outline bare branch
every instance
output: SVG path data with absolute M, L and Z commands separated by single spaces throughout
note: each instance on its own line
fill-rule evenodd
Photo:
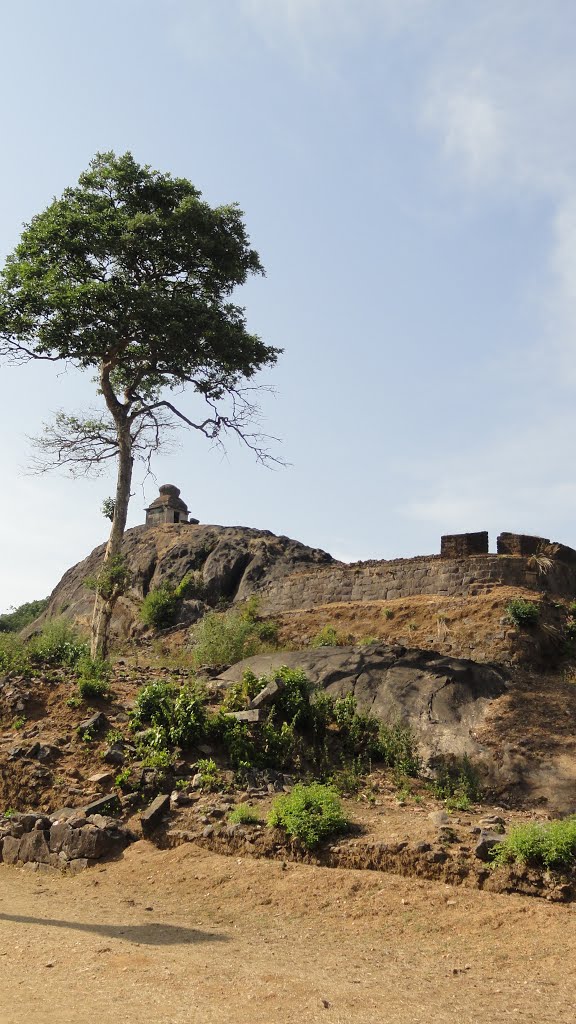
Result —
M 94 478 L 102 475 L 110 462 L 118 457 L 119 447 L 116 427 L 111 417 L 103 417 L 98 411 L 89 417 L 71 416 L 61 411 L 56 413 L 53 421 L 43 425 L 43 435 L 29 438 L 37 453 L 31 461 L 30 471 L 36 475 L 55 470 L 60 470 L 76 478 L 82 476 Z M 135 458 L 141 460 L 149 469 L 151 457 L 159 450 L 170 450 L 171 446 L 165 432 L 175 429 L 173 420 L 160 411 L 137 423 L 132 432 L 132 450 Z

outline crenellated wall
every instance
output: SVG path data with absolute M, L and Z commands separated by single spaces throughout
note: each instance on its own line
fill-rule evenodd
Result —
M 318 566 L 310 570 L 295 572 L 281 580 L 264 585 L 260 591 L 263 612 L 276 613 L 323 604 L 356 601 L 390 600 L 417 595 L 463 596 L 480 593 L 499 585 L 525 588 L 564 597 L 576 597 L 576 565 L 554 559 L 540 571 L 533 557 L 509 555 L 479 554 L 461 558 L 449 558 L 436 555 L 404 559 Z

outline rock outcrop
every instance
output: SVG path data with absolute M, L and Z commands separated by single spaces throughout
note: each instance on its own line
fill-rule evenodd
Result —
M 484 748 L 475 736 L 491 703 L 506 692 L 507 682 L 502 671 L 464 659 L 445 657 L 433 652 L 377 643 L 365 646 L 327 647 L 297 651 L 285 651 L 252 657 L 233 666 L 219 677 L 220 682 L 228 684 L 240 680 L 245 670 L 250 669 L 260 677 L 283 665 L 303 669 L 313 684 L 324 688 L 335 697 L 353 692 L 361 711 L 369 711 L 387 723 L 400 722 L 409 725 L 417 738 L 423 758 L 430 760 L 439 755 L 452 754 L 459 756 L 466 754 L 476 759 L 483 757 Z
M 55 814 L 48 816 L 35 813 L 15 813 L 10 817 L 0 818 L 0 861 L 12 865 L 26 864 L 75 873 L 100 861 L 117 857 L 135 837 L 114 818 L 96 814 L 87 815 L 79 809 L 65 808 Z
M 122 549 L 132 576 L 129 592 L 117 602 L 113 622 L 113 632 L 118 636 L 129 636 L 138 622 L 138 612 L 142 600 L 150 590 L 165 584 L 177 585 L 189 572 L 200 572 L 202 579 L 202 599 L 209 607 L 224 601 L 244 601 L 258 590 L 262 581 L 278 581 L 299 568 L 329 564 L 334 561 L 329 554 L 285 537 L 252 528 L 185 524 L 175 524 L 151 528 L 137 527 L 126 532 Z M 105 550 L 103 543 L 85 559 L 67 571 L 51 595 L 47 608 L 30 630 L 35 631 L 46 621 L 61 614 L 84 625 L 89 624 L 94 595 L 85 587 L 85 580 L 98 572 Z

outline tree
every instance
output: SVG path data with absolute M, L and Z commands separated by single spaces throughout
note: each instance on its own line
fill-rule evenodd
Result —
M 113 581 L 121 578 L 121 546 L 126 524 L 134 459 L 149 461 L 172 427 L 184 424 L 220 444 L 227 431 L 234 434 L 262 460 L 270 459 L 263 436 L 253 427 L 258 411 L 250 382 L 258 369 L 274 365 L 280 352 L 247 330 L 244 309 L 231 302 L 230 294 L 252 274 L 264 273 L 258 254 L 250 248 L 241 210 L 235 204 L 211 208 L 191 182 L 138 165 L 129 152 L 119 157 L 111 152 L 97 155 L 76 186 L 67 189 L 24 228 L 20 241 L 0 274 L 0 354 L 15 362 L 33 359 L 63 360 L 82 370 L 96 371 L 97 389 L 106 409 L 85 416 L 60 412 L 38 441 L 41 468 L 64 467 L 75 473 L 97 473 L 112 460 L 117 460 L 117 481 L 111 530 L 103 564 L 112 580 L 97 588 L 91 637 L 92 656 L 106 656 L 111 616 L 120 589 Z M 203 401 L 202 415 L 195 416 L 173 396 L 187 390 Z

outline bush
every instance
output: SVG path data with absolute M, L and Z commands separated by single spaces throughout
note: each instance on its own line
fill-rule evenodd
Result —
M 200 777 L 200 788 L 204 791 L 213 791 L 219 788 L 223 785 L 223 777 L 217 766 L 215 761 L 211 758 L 199 759 L 196 765 L 196 770 Z
M 93 659 L 86 655 L 79 660 L 78 665 L 79 678 L 78 683 L 79 694 L 83 699 L 102 698 L 110 695 L 109 681 L 111 670 L 110 664 L 102 659 Z
M 18 632 L 35 620 L 47 606 L 49 598 L 46 598 L 24 603 L 12 609 L 11 611 L 0 615 L 0 633 L 5 632 Z
M 188 747 L 205 735 L 206 723 L 205 694 L 203 690 L 190 684 L 180 687 L 173 683 L 162 681 L 154 681 L 141 689 L 136 696 L 134 709 L 131 716 L 133 728 L 140 728 L 148 724 L 152 727 L 151 734 L 145 741 L 146 745 L 160 747 L 168 744 Z
M 347 644 L 350 638 L 338 633 L 337 629 L 333 626 L 328 624 L 309 641 L 313 648 L 332 646 L 342 646 Z
M 540 866 L 553 869 L 571 869 L 576 863 L 576 815 L 565 819 L 548 823 L 532 823 L 515 827 L 491 852 L 493 863 L 497 865 L 516 863 Z
M 110 691 L 107 681 L 87 678 L 83 678 L 78 681 L 78 688 L 80 696 L 85 700 L 109 697 Z
M 195 667 L 218 667 L 234 664 L 247 657 L 275 648 L 277 637 L 277 626 L 269 621 L 260 621 L 255 616 L 252 605 L 245 609 L 232 609 L 226 613 L 208 612 L 191 631 L 192 651 L 192 660 Z
M 165 585 L 150 591 L 143 601 L 140 610 L 140 618 L 145 625 L 158 629 L 165 629 L 175 625 L 180 602 L 175 592 L 171 587 Z
M 231 824 L 256 824 L 259 822 L 259 818 L 254 808 L 244 804 L 240 804 L 233 809 L 229 814 L 228 819 Z
M 88 589 L 100 595 L 105 600 L 115 599 L 125 593 L 131 582 L 131 575 L 126 558 L 122 555 L 117 555 L 104 563 L 97 574 L 85 577 L 84 584 Z
M 76 629 L 66 619 L 56 619 L 46 625 L 39 636 L 32 638 L 28 646 L 32 662 L 36 665 L 47 666 L 62 666 L 75 667 L 81 659 L 87 657 L 89 653 L 88 644 L 80 638 Z
M 245 709 L 250 702 L 261 690 L 266 684 L 260 679 L 250 670 L 246 670 L 243 674 L 241 681 L 230 686 L 226 692 L 222 704 L 223 710 L 231 712 L 239 711 Z
M 13 672 L 20 675 L 28 675 L 32 668 L 30 653 L 26 644 L 18 637 L 10 633 L 0 633 L 0 673 L 4 674 L 9 672 Z
M 519 597 L 508 602 L 505 609 L 508 617 L 511 622 L 518 627 L 527 627 L 533 625 L 538 621 L 540 609 L 538 605 L 533 602 L 527 601 Z
M 421 760 L 417 751 L 416 741 L 410 729 L 400 724 L 390 726 L 380 723 L 379 730 L 379 759 L 398 774 L 404 776 L 417 776 L 421 769 Z
M 316 783 L 309 785 L 297 784 L 290 793 L 278 798 L 274 803 L 268 819 L 269 826 L 284 829 L 289 836 L 299 839 L 306 848 L 310 849 L 318 845 L 323 839 L 346 828 L 347 824 L 338 795 L 332 787 Z
M 188 572 L 174 589 L 174 594 L 178 600 L 195 599 L 201 599 L 205 593 L 205 584 L 202 572 L 198 570 Z

